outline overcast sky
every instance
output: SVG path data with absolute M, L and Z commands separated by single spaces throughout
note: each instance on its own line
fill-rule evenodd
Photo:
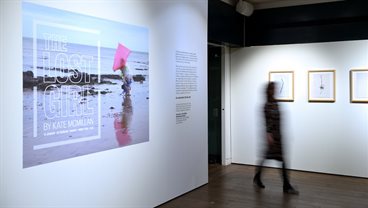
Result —
M 98 40 L 100 42 L 102 47 L 115 48 L 117 47 L 118 43 L 121 43 L 133 51 L 148 52 L 148 37 L 149 39 L 148 29 L 144 27 L 133 25 L 116 22 L 79 14 L 24 2 L 22 11 L 23 17 L 23 37 L 33 37 L 33 29 L 37 33 L 37 37 L 43 39 L 45 33 L 59 35 L 67 38 L 67 43 L 76 43 L 86 45 L 96 46 Z M 33 28 L 34 22 L 36 26 Z

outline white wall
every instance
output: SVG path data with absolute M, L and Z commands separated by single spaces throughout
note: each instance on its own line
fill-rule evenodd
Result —
M 368 40 L 357 41 L 304 44 L 252 47 L 232 50 L 231 57 L 231 109 L 232 161 L 238 163 L 255 165 L 264 141 L 264 124 L 262 111 L 264 99 L 264 88 L 268 80 L 268 71 L 293 70 L 295 78 L 295 102 L 285 102 L 281 103 L 282 112 L 284 117 L 283 122 L 284 126 L 283 131 L 286 142 L 287 156 L 291 169 L 365 177 L 368 177 L 368 104 L 351 104 L 349 97 L 349 71 L 353 68 L 368 68 Z M 317 69 L 336 69 L 336 103 L 308 103 L 308 71 Z M 272 162 L 268 164 L 272 166 L 277 164 Z
M 221 120 L 222 128 L 221 132 L 222 134 L 222 141 L 221 145 L 222 149 L 222 165 L 227 165 L 231 164 L 232 160 L 231 155 L 231 104 L 231 96 L 230 98 L 231 92 L 231 85 L 230 81 L 231 77 L 230 71 L 231 67 L 230 60 L 230 48 L 225 45 L 222 49 L 222 57 L 221 61 L 222 65 L 221 73 L 222 79 L 221 81 L 222 87 L 221 95 L 222 93 L 221 104 L 221 116 L 222 122 Z
M 164 1 L 160 0 L 102 1 L 90 1 L 86 0 L 76 1 L 31 1 L 39 4 L 78 13 L 120 22 L 147 27 L 149 31 L 150 90 L 150 141 L 144 143 L 55 162 L 26 169 L 22 168 L 22 59 L 21 1 L 1 1 L 1 39 L 0 114 L 0 143 L 0 207 L 152 207 L 158 205 L 208 182 L 207 155 L 207 0 L 182 0 Z M 182 50 L 196 53 L 198 57 L 198 92 L 192 96 L 192 117 L 183 125 L 175 125 L 175 50 Z

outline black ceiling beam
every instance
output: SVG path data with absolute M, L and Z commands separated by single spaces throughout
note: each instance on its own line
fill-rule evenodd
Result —
M 212 43 L 223 44 L 235 47 L 240 47 L 244 46 L 244 16 L 237 12 L 234 7 L 219 0 L 208 0 L 208 41 Z
M 288 7 L 259 10 L 256 10 L 252 16 L 245 19 L 245 39 L 244 46 L 265 45 L 303 43 L 319 42 L 340 41 L 353 40 L 368 39 L 368 1 L 364 0 L 350 0 L 337 2 L 308 5 Z

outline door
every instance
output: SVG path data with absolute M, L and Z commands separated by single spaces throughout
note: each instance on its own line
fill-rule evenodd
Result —
M 208 153 L 209 163 L 221 163 L 221 65 L 221 58 L 222 48 L 218 46 L 208 45 Z

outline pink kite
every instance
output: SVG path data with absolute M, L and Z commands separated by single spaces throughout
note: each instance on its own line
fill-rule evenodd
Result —
M 116 51 L 114 59 L 113 69 L 114 71 L 118 70 L 122 68 L 126 65 L 127 59 L 131 51 L 126 47 L 123 45 L 119 43 L 117 48 Z

